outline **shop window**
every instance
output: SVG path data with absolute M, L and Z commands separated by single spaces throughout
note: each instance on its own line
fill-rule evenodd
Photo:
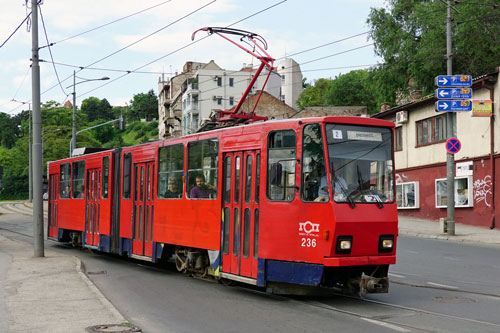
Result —
M 408 182 L 406 183 L 401 183 L 396 185 L 397 195 L 397 209 L 414 209 L 419 208 L 419 182 Z
M 473 195 L 472 176 L 466 176 L 462 177 L 455 177 L 454 183 L 455 185 L 455 208 L 469 207 L 473 207 Z M 442 179 L 436 179 L 435 182 L 436 204 L 436 208 L 447 208 L 447 182 L 446 177 Z

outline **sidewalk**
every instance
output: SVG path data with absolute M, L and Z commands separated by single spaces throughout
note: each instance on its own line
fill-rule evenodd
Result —
M 94 328 L 94 332 L 119 332 L 130 331 L 125 319 L 94 285 L 83 272 L 81 261 L 77 258 L 45 249 L 45 256 L 41 258 L 34 258 L 33 253 L 33 247 L 26 243 L 10 239 L 0 235 L 0 309 L 4 312 L 0 317 L 0 332 L 89 332 L 85 330 L 101 324 L 100 329 Z M 14 215 L 4 210 L 0 216 L 0 224 L 9 223 Z M 18 206 L 16 210 L 23 210 Z
M 414 217 L 399 216 L 399 235 L 405 235 L 419 237 L 436 239 L 475 244 L 479 244 L 500 246 L 500 228 L 494 229 L 464 225 L 456 223 L 455 226 L 455 237 L 441 232 L 439 222 L 413 218 Z

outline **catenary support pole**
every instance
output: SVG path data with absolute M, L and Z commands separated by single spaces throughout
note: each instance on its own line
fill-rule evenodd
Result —
M 33 225 L 34 247 L 34 257 L 44 257 L 44 241 L 43 218 L 42 183 L 42 166 L 41 143 L 41 123 L 40 100 L 40 75 L 38 45 L 38 0 L 32 0 L 32 12 L 31 16 L 32 22 L 32 86 L 33 118 L 33 205 Z
M 446 166 L 447 176 L 447 233 L 450 235 L 455 235 L 455 201 L 454 195 L 455 191 L 454 180 L 454 155 L 448 152 L 447 153 L 447 162 Z M 446 37 L 447 43 L 447 75 L 452 75 L 452 43 L 451 20 L 451 5 L 450 0 L 447 0 Z M 448 140 L 454 136 L 454 112 L 446 112 L 447 136 Z

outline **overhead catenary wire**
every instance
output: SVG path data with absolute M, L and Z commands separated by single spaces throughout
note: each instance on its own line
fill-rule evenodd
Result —
M 217 0 L 213 0 L 208 3 L 192 11 L 171 23 L 159 29 L 154 32 L 147 35 L 120 49 L 104 57 L 85 66 L 78 71 L 79 72 L 104 60 L 109 58 L 114 55 L 128 48 L 165 29 L 197 12 L 202 9 L 215 2 Z M 54 85 L 41 93 L 43 95 L 58 85 Z M 62 80 L 62 82 L 67 80 L 73 76 L 71 75 Z M 116 80 L 108 81 L 106 85 Z M 146 67 L 144 66 L 138 69 Z
M 197 40 L 184 45 L 173 51 L 160 57 L 153 60 L 137 68 L 132 71 L 107 82 L 80 95 L 85 95 L 96 90 L 101 88 L 126 76 L 141 69 L 154 63 L 167 57 L 184 49 L 209 37 L 208 35 Z M 254 16 L 270 9 L 288 0 L 283 0 L 278 2 L 259 11 L 250 15 L 231 24 L 226 27 L 230 27 Z
M 52 60 L 53 66 L 52 66 L 54 70 L 58 83 L 62 91 L 66 96 L 67 97 L 68 95 L 62 86 L 56 67 L 54 64 L 54 60 L 51 48 L 50 46 L 48 48 L 50 56 Z M 45 37 L 48 45 L 50 45 L 47 32 L 44 19 L 43 16 L 41 6 L 38 6 L 39 10 Z
M 1 49 L 19 29 L 29 18 L 30 18 L 31 14 L 30 12 L 24 19 L 7 38 L 0 46 Z
M 47 42 L 47 45 L 40 47 L 40 49 L 54 45 L 83 35 L 113 24 L 142 13 L 147 11 L 158 7 L 167 3 L 171 2 L 173 0 L 168 0 L 152 6 L 133 13 L 112 21 L 93 28 L 79 33 L 65 38 L 56 42 L 51 43 Z

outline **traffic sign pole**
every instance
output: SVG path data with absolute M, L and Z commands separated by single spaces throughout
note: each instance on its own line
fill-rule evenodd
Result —
M 447 153 L 447 224 L 447 233 L 453 237 L 455 234 L 455 222 L 454 177 L 454 154 Z M 447 0 L 447 14 L 446 23 L 447 45 L 447 74 L 452 76 L 452 42 L 451 19 L 451 5 L 450 0 Z M 447 122 L 447 136 L 449 140 L 453 137 L 454 127 L 453 123 L 455 114 L 452 112 L 447 112 L 446 116 Z

